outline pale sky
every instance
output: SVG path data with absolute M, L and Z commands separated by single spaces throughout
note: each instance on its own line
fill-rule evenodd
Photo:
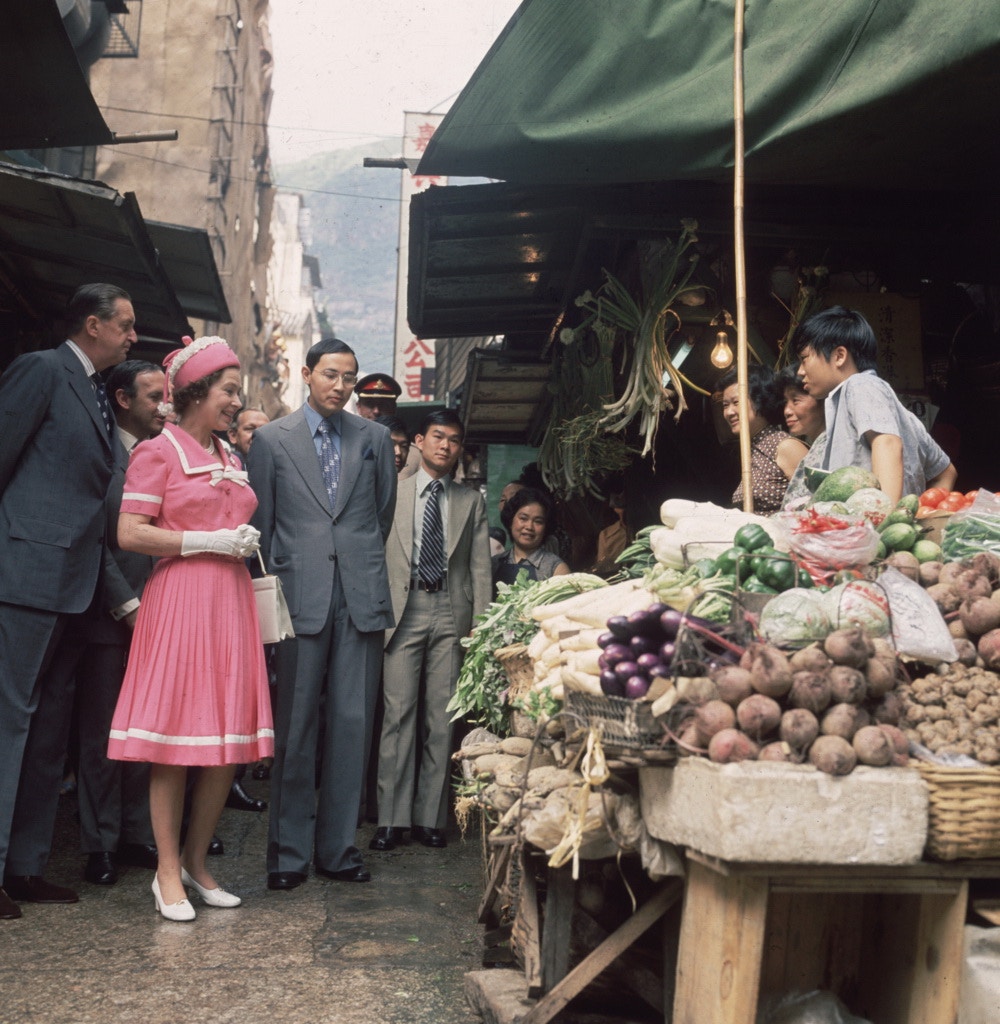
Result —
M 446 111 L 518 6 L 520 0 L 368 0 L 359 4 L 340 0 L 271 0 L 269 21 L 273 39 L 275 65 L 269 134 L 272 159 L 283 165 L 312 154 L 346 146 L 356 146 L 373 139 L 402 137 L 403 111 Z

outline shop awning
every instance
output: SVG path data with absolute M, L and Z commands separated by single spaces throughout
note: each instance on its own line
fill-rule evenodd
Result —
M 218 272 L 208 233 L 202 229 L 147 220 L 145 224 L 185 315 L 219 323 L 231 323 L 232 319 Z
M 134 299 L 139 337 L 172 342 L 191 330 L 163 260 L 159 258 L 133 193 L 121 194 L 106 185 L 0 163 L 0 298 L 8 305 L 35 319 L 59 320 L 72 293 L 83 283 L 105 281 L 124 287 Z
M 484 176 L 516 182 L 567 184 L 688 180 L 729 181 L 733 162 L 732 88 L 733 6 L 704 0 L 632 0 L 618 4 L 586 0 L 525 0 L 435 132 L 416 173 L 429 175 Z M 1000 7 L 995 0 L 965 0 L 951 5 L 932 0 L 771 0 L 747 4 L 745 61 L 747 181 L 848 188 L 947 190 L 994 189 L 1000 157 Z
M 551 366 L 546 362 L 515 361 L 498 349 L 476 349 L 469 353 L 467 371 L 461 411 L 467 443 L 493 443 L 536 444 L 549 407 L 547 386 L 551 375 Z
M 98 108 L 65 29 L 55 0 L 15 0 L 0 5 L 0 151 L 111 144 L 113 136 Z

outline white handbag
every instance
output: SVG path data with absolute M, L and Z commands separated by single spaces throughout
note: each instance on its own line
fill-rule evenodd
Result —
M 258 551 L 263 576 L 252 580 L 255 596 L 262 643 L 266 644 L 275 643 L 295 636 L 291 618 L 283 592 L 280 579 L 276 575 L 268 574 L 261 555 Z

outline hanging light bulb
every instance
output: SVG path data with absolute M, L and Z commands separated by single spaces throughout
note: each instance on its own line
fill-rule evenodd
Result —
M 727 333 L 721 329 L 716 335 L 716 343 L 711 353 L 710 359 L 713 365 L 720 369 L 728 368 L 731 364 L 733 359 L 733 353 L 729 344 Z

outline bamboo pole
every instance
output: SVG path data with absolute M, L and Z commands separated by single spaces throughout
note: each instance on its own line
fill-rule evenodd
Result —
M 748 354 L 746 276 L 744 225 L 744 162 L 745 158 L 743 64 L 744 36 L 744 0 L 735 0 L 733 97 L 734 113 L 734 257 L 736 312 L 739 437 L 743 506 L 745 511 L 753 513 L 753 500 L 751 466 L 750 410 L 748 383 Z

